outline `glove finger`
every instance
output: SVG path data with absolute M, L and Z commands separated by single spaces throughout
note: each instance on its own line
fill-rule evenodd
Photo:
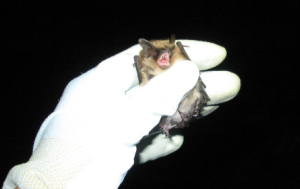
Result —
M 223 47 L 213 43 L 203 41 L 189 40 L 179 40 L 177 41 L 181 41 L 184 46 L 188 46 L 184 48 L 186 52 L 192 61 L 197 64 L 198 68 L 201 70 L 206 70 L 215 67 L 221 63 L 225 58 L 227 54 L 226 49 Z
M 203 117 L 208 115 L 217 109 L 219 106 L 206 106 L 200 109 L 202 110 L 199 111 L 199 115 L 202 115 L 199 117 Z
M 184 137 L 179 129 L 175 129 L 172 138 L 168 138 L 164 135 L 160 134 L 158 134 L 145 138 L 142 140 L 137 144 L 137 148 L 135 160 L 135 164 L 141 164 L 146 162 L 150 160 L 154 160 L 163 157 L 172 153 L 176 151 L 182 146 L 184 139 Z
M 206 71 L 208 72 L 203 72 L 201 73 L 201 77 L 206 86 L 206 91 L 211 100 L 209 101 L 208 101 L 207 105 L 214 105 L 222 103 L 230 100 L 235 97 L 238 93 L 240 89 L 241 83 L 240 78 L 235 74 L 231 72 L 225 71 Z

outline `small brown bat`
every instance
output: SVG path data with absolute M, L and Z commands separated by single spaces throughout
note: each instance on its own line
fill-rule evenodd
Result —
M 190 60 L 185 50 L 183 45 L 178 41 L 175 46 L 175 37 L 173 34 L 169 40 L 154 40 L 148 41 L 144 39 L 139 39 L 139 43 L 143 48 L 138 56 L 134 56 L 135 65 L 137 70 L 140 86 L 144 86 L 154 77 L 162 73 L 174 65 L 176 61 L 185 60 Z M 194 117 L 199 117 L 199 109 L 203 107 L 210 99 L 205 91 L 205 86 L 200 77 L 200 75 L 198 81 L 196 84 L 184 97 L 180 103 L 176 112 L 171 116 L 163 116 L 158 124 L 163 132 L 167 137 L 171 137 L 169 130 L 173 128 L 183 128 L 187 126 L 190 120 Z

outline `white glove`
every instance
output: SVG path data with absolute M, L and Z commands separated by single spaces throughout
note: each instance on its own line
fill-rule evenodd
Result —
M 167 71 L 151 80 L 148 84 L 143 87 L 138 86 L 136 71 L 133 65 L 133 57 L 139 53 L 141 47 L 136 45 L 104 61 L 93 69 L 71 81 L 66 88 L 62 97 L 54 112 L 44 121 L 36 137 L 31 158 L 27 163 L 16 166 L 9 173 L 3 187 L 8 189 L 18 187 L 22 189 L 33 188 L 118 188 L 128 170 L 132 166 L 136 150 L 136 145 L 142 137 L 146 135 L 159 122 L 161 115 L 173 115 L 183 95 L 193 87 L 197 81 L 199 73 L 197 66 L 201 69 L 208 69 L 217 65 L 225 58 L 226 52 L 224 48 L 210 43 L 193 41 L 181 40 L 184 45 L 191 46 L 185 49 L 193 62 L 180 61 Z M 210 104 L 216 104 L 233 98 L 238 92 L 240 85 L 240 79 L 235 75 L 228 72 L 208 72 L 200 74 L 207 87 L 206 90 L 211 99 Z M 179 135 L 169 139 L 159 134 L 154 143 L 141 151 L 139 156 L 141 163 L 169 154 L 178 149 L 183 141 L 183 137 Z M 205 107 L 202 114 L 206 115 L 216 109 L 217 106 Z

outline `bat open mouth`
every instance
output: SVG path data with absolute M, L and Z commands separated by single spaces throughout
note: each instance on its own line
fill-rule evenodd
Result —
M 158 65 L 162 68 L 168 68 L 170 65 L 170 53 L 167 51 L 163 52 L 158 58 L 157 61 Z

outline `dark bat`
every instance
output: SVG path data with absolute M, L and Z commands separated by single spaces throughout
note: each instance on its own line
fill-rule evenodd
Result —
M 148 41 L 144 39 L 139 39 L 139 43 L 143 49 L 138 56 L 134 56 L 135 65 L 137 70 L 140 86 L 144 86 L 154 77 L 160 74 L 168 69 L 174 65 L 176 61 L 185 60 L 190 60 L 181 42 L 177 42 L 175 46 L 175 37 L 173 34 L 169 40 L 156 40 Z M 199 109 L 203 107 L 210 99 L 205 91 L 205 86 L 200 77 L 200 75 L 198 81 L 196 84 L 184 97 L 180 103 L 176 112 L 171 116 L 163 116 L 158 124 L 163 133 L 168 137 L 172 137 L 168 132 L 173 128 L 183 128 L 187 126 L 192 118 L 196 118 L 200 116 L 199 113 Z

